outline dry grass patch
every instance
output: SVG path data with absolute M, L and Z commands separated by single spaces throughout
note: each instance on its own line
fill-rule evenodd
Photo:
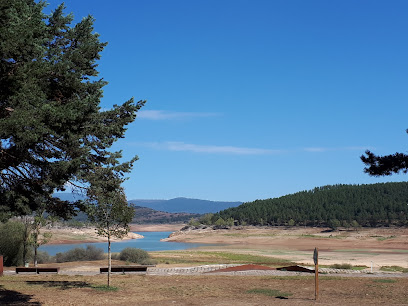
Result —
M 293 294 L 280 301 L 292 305 L 315 305 L 314 296 L 314 278 L 309 276 L 283 277 L 235 276 L 212 275 L 178 276 L 157 276 L 113 275 L 111 284 L 118 289 L 114 291 L 105 291 L 106 276 L 98 276 L 27 275 L 21 276 L 6 276 L 0 279 L 0 304 L 39 305 L 168 305 L 267 305 L 280 302 L 272 295 L 279 292 Z M 408 284 L 408 279 L 401 279 L 393 283 L 375 283 L 369 278 L 337 278 L 321 277 L 319 302 L 325 305 L 339 305 L 362 304 L 378 305 L 405 304 L 407 300 L 406 288 Z M 281 293 L 275 296 L 283 296 Z

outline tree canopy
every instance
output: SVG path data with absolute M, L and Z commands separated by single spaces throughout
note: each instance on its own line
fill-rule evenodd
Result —
M 241 224 L 262 225 L 290 225 L 288 224 L 315 226 L 332 226 L 336 224 L 340 224 L 347 227 L 356 224 L 363 226 L 384 226 L 399 225 L 404 226 L 408 224 L 408 181 L 398 183 L 385 183 L 361 185 L 335 185 L 319 187 L 312 190 L 300 192 L 282 197 L 245 203 L 239 206 L 222 211 L 212 217 L 212 223 L 220 217 L 224 220 L 231 218 Z
M 72 26 L 73 16 L 64 14 L 64 5 L 59 5 L 49 16 L 43 13 L 45 3 L 32 0 L 0 0 L 0 200 L 0 213 L 5 216 L 26 214 L 37 208 L 36 198 L 40 195 L 47 200 L 47 211 L 62 216 L 66 216 L 73 212 L 73 208 L 65 201 L 50 197 L 55 190 L 64 190 L 66 182 L 85 184 L 89 181 L 88 175 L 95 169 L 120 158 L 121 152 L 110 152 L 109 149 L 117 139 L 124 137 L 126 126 L 136 118 L 137 111 L 144 105 L 145 101 L 134 102 L 133 98 L 108 110 L 101 109 L 100 102 L 106 81 L 98 77 L 97 64 L 101 52 L 107 44 L 99 41 L 99 35 L 94 33 L 92 16 L 85 17 L 78 23 Z
M 408 155 L 403 153 L 397 153 L 389 155 L 382 156 L 378 156 L 371 152 L 372 151 L 367 150 L 364 155 L 361 156 L 361 160 L 365 163 L 367 167 L 363 170 L 370 175 L 375 176 L 392 175 L 393 173 L 397 173 L 401 172 L 406 173 L 408 172 Z M 408 133 L 408 130 L 405 131 Z

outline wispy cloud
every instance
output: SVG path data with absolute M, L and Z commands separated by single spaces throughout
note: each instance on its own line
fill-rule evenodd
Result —
M 228 146 L 204 145 L 190 144 L 182 142 L 163 142 L 161 143 L 146 143 L 147 146 L 157 149 L 172 151 L 184 151 L 197 153 L 224 154 L 247 155 L 255 155 L 278 154 L 283 152 L 280 150 L 275 150 L 255 148 Z
M 273 149 L 255 148 L 231 146 L 213 145 L 209 145 L 191 144 L 183 142 L 173 141 L 168 141 L 164 142 L 131 143 L 129 144 L 147 147 L 158 150 L 188 152 L 198 153 L 217 154 L 249 155 L 279 155 L 287 153 L 305 152 L 316 153 L 328 152 L 347 151 L 364 151 L 368 149 L 372 150 L 372 148 L 367 146 L 356 146 L 332 148 L 328 147 L 309 147 L 294 149 Z
M 368 146 L 350 146 L 348 147 L 331 147 L 333 148 L 327 147 L 309 147 L 303 148 L 303 151 L 310 152 L 326 152 L 331 151 L 329 152 L 336 151 L 364 151 L 368 149 L 370 150 L 374 149 Z
M 159 110 L 142 110 L 138 112 L 138 118 L 152 120 L 168 120 L 187 119 L 203 117 L 211 117 L 220 116 L 220 114 L 218 113 L 195 112 L 175 112 Z

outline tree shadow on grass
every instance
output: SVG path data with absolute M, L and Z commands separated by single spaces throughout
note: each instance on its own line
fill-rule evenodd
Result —
M 59 289 L 64 290 L 75 288 L 92 288 L 91 284 L 81 281 L 27 281 L 25 282 L 29 285 L 41 285 L 44 287 L 59 287 Z
M 0 285 L 0 305 L 41 305 L 41 303 L 37 302 L 30 302 L 31 298 L 32 299 L 33 295 L 29 295 L 21 293 L 17 291 L 10 290 L 4 289 L 4 286 Z

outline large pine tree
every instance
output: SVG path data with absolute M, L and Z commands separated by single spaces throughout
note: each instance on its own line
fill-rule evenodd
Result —
M 100 102 L 106 82 L 98 77 L 97 62 L 106 43 L 100 42 L 98 35 L 93 30 L 93 18 L 89 16 L 72 26 L 73 15 L 64 15 L 64 6 L 60 5 L 51 15 L 47 16 L 43 13 L 45 3 L 32 0 L 0 0 L 0 213 L 2 217 L 29 213 L 37 208 L 36 198 L 40 195 L 48 199 L 47 210 L 63 216 L 69 215 L 73 208 L 62 201 L 51 197 L 54 190 L 62 190 L 67 182 L 87 182 L 87 176 L 94 168 L 103 166 L 120 157 L 120 153 L 108 151 L 114 141 L 124 136 L 125 127 L 135 119 L 136 113 L 143 105 L 144 101 L 135 102 L 131 99 L 120 105 L 116 105 L 110 110 L 101 110 Z

